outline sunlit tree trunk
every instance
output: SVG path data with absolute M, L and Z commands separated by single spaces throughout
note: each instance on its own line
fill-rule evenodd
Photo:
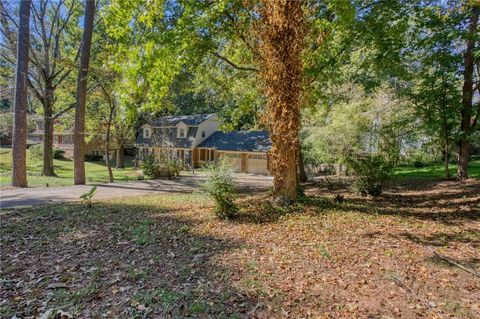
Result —
M 469 139 L 474 129 L 474 123 L 475 111 L 473 105 L 473 79 L 475 59 L 474 53 L 475 51 L 475 40 L 473 36 L 477 33 L 477 29 L 480 10 L 480 4 L 475 4 L 472 8 L 470 19 L 469 32 L 469 37 L 467 41 L 467 46 L 464 58 L 464 81 L 462 93 L 461 126 L 460 124 L 460 138 L 458 144 L 458 161 L 457 176 L 460 181 L 468 178 L 468 164 L 470 156 L 470 143 Z
M 20 14 L 19 31 L 17 45 L 16 85 L 15 90 L 14 121 L 13 126 L 12 175 L 12 185 L 16 187 L 27 187 L 26 162 L 26 149 L 27 127 L 26 117 L 27 103 L 27 93 L 29 36 L 30 31 L 29 28 L 30 8 L 31 0 L 23 0 L 20 5 Z
M 89 64 L 91 41 L 92 37 L 95 8 L 95 0 L 86 0 L 86 6 L 84 24 L 84 30 L 82 42 L 81 53 L 77 84 L 77 91 L 75 115 L 74 142 L 74 184 L 85 184 L 85 131 L 85 110 L 86 100 L 87 80 Z
M 54 169 L 53 162 L 53 141 L 54 129 L 53 106 L 53 91 L 49 89 L 46 90 L 52 94 L 47 94 L 45 100 L 43 104 L 44 114 L 44 129 L 43 152 L 43 159 L 42 176 L 56 176 Z
M 302 10 L 303 0 L 296 1 L 282 0 L 276 1 L 262 0 L 260 11 L 262 17 L 259 26 L 261 66 L 260 74 L 264 83 L 267 100 L 266 118 L 269 126 L 272 143 L 271 158 L 271 164 L 274 181 L 274 190 L 276 201 L 283 203 L 288 203 L 295 200 L 297 196 L 297 163 L 299 143 L 300 112 L 299 111 L 303 69 L 301 56 L 305 31 L 304 14 Z

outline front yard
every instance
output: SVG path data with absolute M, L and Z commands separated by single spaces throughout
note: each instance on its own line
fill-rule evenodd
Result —
M 340 182 L 329 189 L 322 183 L 307 185 L 307 198 L 287 211 L 274 212 L 264 199 L 269 194 L 244 194 L 239 198 L 240 216 L 233 221 L 220 221 L 211 215 L 211 201 L 199 194 L 150 196 L 96 202 L 91 210 L 80 204 L 68 204 L 17 210 L 4 210 L 0 219 L 1 247 L 0 317 L 36 317 L 53 309 L 61 309 L 75 317 L 138 318 L 239 318 L 246 317 L 269 318 L 416 318 L 479 318 L 480 311 L 480 181 L 472 180 L 467 183 L 426 181 L 416 188 L 407 181 L 394 185 L 384 196 L 375 200 L 356 196 L 347 191 Z
M 42 166 L 42 158 L 33 158 L 27 149 L 27 171 L 28 187 L 34 187 L 51 186 L 62 186 L 73 185 L 73 160 L 67 159 L 58 160 L 54 158 L 54 167 L 57 177 L 49 177 L 41 176 Z M 88 184 L 101 183 L 108 182 L 108 172 L 104 161 L 98 161 L 94 162 L 85 162 L 86 180 Z M 12 160 L 11 149 L 7 148 L 0 148 L 0 187 L 4 186 L 11 185 L 11 172 Z M 125 169 L 115 169 L 115 164 L 112 160 L 112 166 L 114 178 L 117 181 L 137 180 L 138 176 L 135 170 L 131 159 L 125 158 Z

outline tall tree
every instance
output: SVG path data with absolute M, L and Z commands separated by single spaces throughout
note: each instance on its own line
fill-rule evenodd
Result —
M 21 1 L 19 14 L 20 18 L 18 31 L 17 52 L 16 82 L 15 93 L 13 136 L 13 150 L 12 154 L 13 158 L 12 185 L 16 187 L 27 187 L 26 162 L 26 149 L 27 127 L 26 115 L 27 107 L 27 99 L 28 59 L 30 26 L 29 25 L 31 0 Z
M 81 50 L 81 54 L 78 74 L 77 87 L 77 92 L 75 114 L 74 137 L 74 184 L 78 185 L 85 184 L 85 166 L 84 162 L 85 158 L 85 111 L 87 87 L 87 79 L 89 66 L 91 42 L 92 38 L 95 12 L 95 0 L 87 0 L 86 4 L 84 22 L 84 29 Z
M 274 184 L 275 196 L 280 202 L 287 203 L 297 199 L 297 159 L 299 152 L 300 100 L 302 88 L 303 68 L 303 63 L 301 55 L 303 50 L 305 33 L 305 19 L 303 9 L 303 1 L 273 1 L 263 0 L 260 11 L 262 15 L 259 25 L 260 53 L 262 66 L 260 73 L 263 80 L 267 99 L 267 122 L 269 126 L 272 143 L 271 158 L 272 171 L 274 176 Z
M 33 2 L 31 6 L 32 14 L 32 26 L 30 38 L 29 60 L 31 67 L 28 74 L 28 84 L 30 91 L 41 104 L 44 121 L 43 161 L 42 176 L 55 176 L 53 164 L 53 137 L 55 120 L 74 107 L 75 103 L 61 106 L 57 101 L 56 92 L 69 77 L 73 69 L 73 62 L 78 56 L 77 43 L 75 31 L 79 9 L 82 4 L 78 1 L 71 1 L 61 0 L 57 1 L 42 0 Z M 15 14 L 15 8 L 8 7 L 4 2 L 0 2 L 0 31 L 6 40 L 5 43 L 0 43 L 0 53 L 4 59 L 14 66 L 15 62 L 16 46 L 14 33 L 18 26 L 18 18 Z
M 480 11 L 480 3 L 471 0 L 469 26 L 468 32 L 466 38 L 466 48 L 464 56 L 464 69 L 463 73 L 464 79 L 462 91 L 462 99 L 460 132 L 460 136 L 458 144 L 458 161 L 457 178 L 463 180 L 468 178 L 468 164 L 470 156 L 470 139 L 478 122 L 478 117 L 480 117 L 480 102 L 476 107 L 473 105 L 474 83 L 474 73 L 475 63 L 479 63 L 479 58 L 475 56 L 476 42 L 479 41 L 478 36 L 478 23 Z

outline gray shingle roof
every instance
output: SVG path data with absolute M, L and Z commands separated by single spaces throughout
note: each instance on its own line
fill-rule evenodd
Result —
M 204 114 L 190 115 L 172 116 L 160 117 L 148 123 L 152 126 L 175 126 L 179 123 L 182 122 L 189 126 L 197 126 L 211 117 L 215 116 L 215 114 Z
M 200 144 L 198 147 L 212 148 L 225 151 L 239 151 L 262 152 L 268 152 L 271 147 L 271 141 L 269 138 L 268 132 L 264 131 L 245 131 L 223 132 L 217 131 Z

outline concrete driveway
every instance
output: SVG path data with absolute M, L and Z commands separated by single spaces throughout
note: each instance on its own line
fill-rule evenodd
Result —
M 190 193 L 197 189 L 199 182 L 205 180 L 206 175 L 186 175 L 170 180 L 149 180 L 107 184 L 97 184 L 97 191 L 94 200 L 120 197 L 137 196 L 167 193 Z M 0 209 L 40 205 L 58 202 L 67 202 L 78 201 L 80 196 L 90 190 L 93 185 L 75 185 L 77 186 L 46 187 L 19 189 L 10 189 L 0 191 Z M 259 175 L 247 174 L 234 174 L 236 188 L 241 191 L 255 191 L 264 190 L 272 185 L 272 177 Z

